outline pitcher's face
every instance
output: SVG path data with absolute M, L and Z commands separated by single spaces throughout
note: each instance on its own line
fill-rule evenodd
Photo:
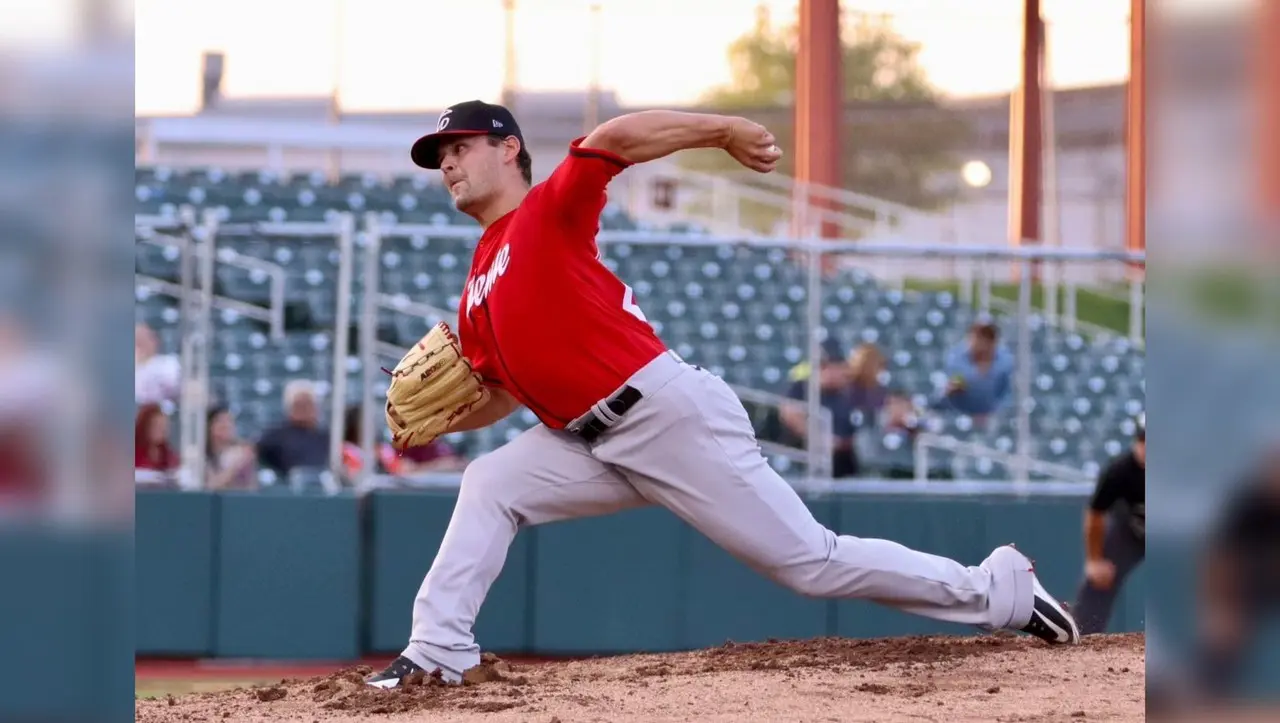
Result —
M 469 136 L 440 145 L 440 162 L 443 181 L 457 209 L 464 213 L 482 206 L 498 193 L 504 149 L 504 144 L 491 144 L 487 136 Z

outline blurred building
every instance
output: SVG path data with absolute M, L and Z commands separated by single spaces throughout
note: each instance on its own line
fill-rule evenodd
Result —
M 417 137 L 435 129 L 440 111 L 404 112 L 333 112 L 331 99 L 326 96 L 279 98 L 226 98 L 213 94 L 199 112 L 190 116 L 166 117 L 138 117 L 136 129 L 138 163 L 178 167 L 218 166 L 228 170 L 267 168 L 283 172 L 325 169 L 334 161 L 333 149 L 337 149 L 337 162 L 344 173 L 404 174 L 418 170 L 409 160 L 408 148 Z M 516 92 L 514 107 L 533 160 L 535 177 L 543 177 L 564 157 L 568 142 L 582 134 L 587 91 L 542 93 Z M 600 107 L 601 121 L 624 113 L 612 92 L 601 92 Z
M 136 153 L 139 164 L 176 167 L 217 166 L 229 171 L 262 168 L 285 172 L 324 170 L 334 173 L 406 174 L 416 172 L 406 152 L 413 139 L 435 127 L 439 112 L 338 112 L 329 96 L 268 99 L 226 98 L 221 92 L 221 60 L 214 55 L 206 63 L 204 105 L 194 116 L 137 118 Z M 897 228 L 892 240 L 938 243 L 1001 244 L 1007 241 L 1010 98 L 1002 96 L 950 100 L 943 103 L 848 103 L 846 121 L 877 134 L 879 128 L 889 132 L 906 120 L 958 119 L 971 131 L 953 151 L 957 169 L 939 174 L 938 183 L 955 188 L 960 201 L 942 212 L 907 211 L 912 218 Z M 1124 243 L 1124 137 L 1125 85 L 1059 90 L 1052 95 L 1057 175 L 1046 181 L 1046 241 L 1072 247 L 1122 248 Z M 749 192 L 667 164 L 649 164 L 616 182 L 612 196 L 637 218 L 662 222 L 689 220 L 720 232 L 732 232 L 739 228 L 723 209 L 740 205 L 722 197 Z M 535 180 L 541 180 L 564 157 L 568 142 L 583 134 L 591 102 L 590 90 L 572 92 L 513 91 L 510 97 L 534 161 Z M 614 92 L 599 91 L 596 119 L 603 121 L 638 108 L 622 108 Z M 787 106 L 744 113 L 768 125 L 790 124 L 794 111 Z M 789 207 L 791 190 L 782 183 L 768 189 L 779 209 Z M 866 199 L 848 202 L 874 207 L 881 196 L 875 188 L 853 188 Z M 877 148 L 849 148 L 852 163 L 877 155 Z M 982 169 L 980 184 L 960 172 L 965 165 Z M 680 189 L 673 202 L 672 187 Z

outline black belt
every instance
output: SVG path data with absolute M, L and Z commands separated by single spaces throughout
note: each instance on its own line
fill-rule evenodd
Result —
M 605 406 L 615 417 L 612 423 L 603 418 L 592 409 L 574 422 L 574 427 L 565 429 L 589 443 L 593 442 L 617 423 L 618 419 L 633 407 L 643 396 L 639 390 L 630 386 L 626 386 L 617 394 L 606 402 Z

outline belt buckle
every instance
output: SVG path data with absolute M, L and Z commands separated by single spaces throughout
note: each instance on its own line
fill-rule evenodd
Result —
M 580 434 L 585 428 L 588 419 L 594 416 L 592 411 L 588 410 L 588 412 L 569 422 L 565 426 L 565 430 L 576 435 Z
M 597 407 L 604 409 L 613 415 L 611 404 L 618 401 L 627 388 L 625 387 L 594 403 L 581 415 L 568 423 L 565 427 L 566 431 L 576 435 L 582 437 L 592 423 L 597 424 L 601 429 L 594 434 L 597 438 L 610 430 L 617 423 L 610 424 L 605 416 L 597 411 Z

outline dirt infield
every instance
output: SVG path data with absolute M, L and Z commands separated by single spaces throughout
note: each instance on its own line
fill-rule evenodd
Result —
M 321 678 L 285 680 L 276 685 L 137 701 L 138 723 L 208 721 L 265 722 L 466 721 L 550 723 L 701 721 L 739 722 L 746 721 L 1144 721 L 1145 643 L 1141 634 L 1090 637 L 1077 647 L 1053 648 L 1026 636 L 913 637 L 872 640 L 823 639 L 726 645 L 689 653 L 629 656 L 535 665 L 512 665 L 488 655 L 461 686 L 447 686 L 430 677 L 390 692 L 361 685 L 368 668 L 347 668 Z

